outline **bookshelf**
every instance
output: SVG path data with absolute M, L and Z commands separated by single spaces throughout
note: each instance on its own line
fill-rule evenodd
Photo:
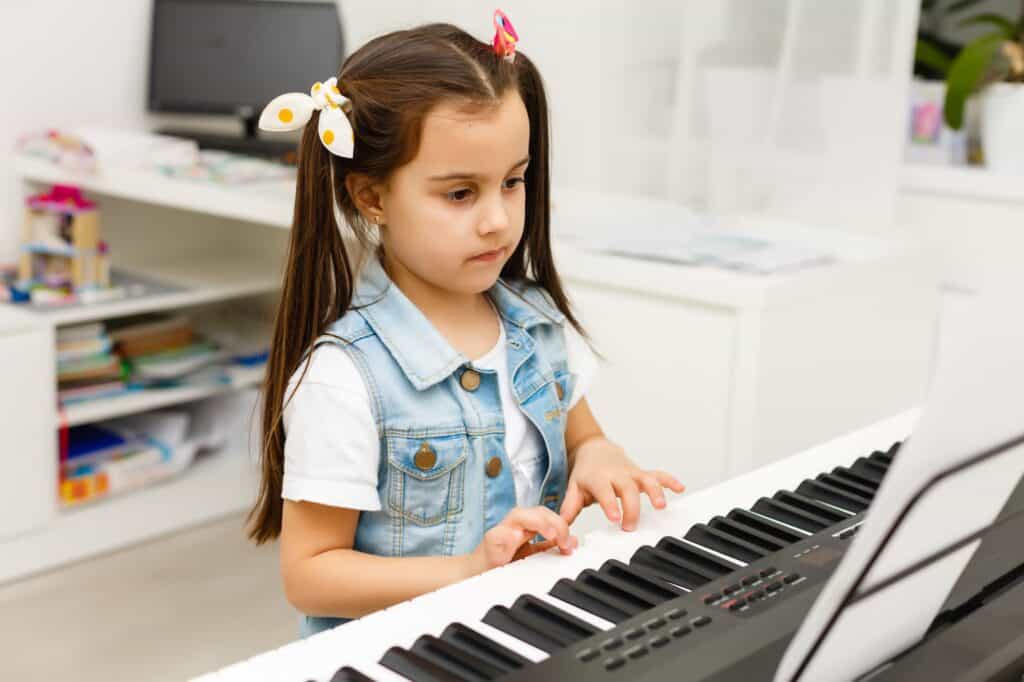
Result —
M 130 391 L 116 396 L 56 408 L 56 331 L 63 326 L 165 311 L 183 312 L 206 305 L 272 297 L 280 285 L 282 245 L 290 223 L 293 189 L 289 183 L 278 181 L 233 187 L 169 178 L 158 173 L 129 168 L 110 168 L 95 176 L 66 171 L 39 159 L 15 157 L 13 166 L 26 195 L 48 184 L 75 184 L 100 201 L 102 229 L 115 235 L 114 269 L 164 285 L 137 296 L 94 304 L 37 308 L 0 305 L 0 358 L 6 374 L 0 401 L 4 435 L 19 446 L 6 460 L 0 491 L 0 583 L 245 510 L 251 502 L 257 484 L 249 431 L 239 427 L 226 447 L 199 456 L 182 474 L 146 487 L 70 507 L 59 505 L 57 486 L 57 434 L 62 425 L 73 426 L 179 405 L 259 387 L 263 369 L 231 368 L 229 382 Z

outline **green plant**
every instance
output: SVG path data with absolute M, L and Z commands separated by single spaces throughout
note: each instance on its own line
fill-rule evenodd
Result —
M 966 44 L 948 66 L 946 70 L 946 92 L 944 106 L 944 119 L 952 129 L 960 129 L 963 124 L 964 109 L 967 98 L 986 84 L 997 81 L 1024 82 L 1024 0 L 1022 6 L 1019 18 L 1015 21 L 995 13 L 985 12 L 964 18 L 958 23 L 962 26 L 990 26 L 993 30 L 978 37 Z M 946 8 L 950 12 L 961 10 L 978 3 L 978 0 L 962 0 Z

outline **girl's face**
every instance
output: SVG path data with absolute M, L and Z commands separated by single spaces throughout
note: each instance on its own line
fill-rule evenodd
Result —
M 477 294 L 490 288 L 498 278 L 502 268 L 523 235 L 525 210 L 524 174 L 528 163 L 530 129 L 527 111 L 518 93 L 510 88 L 496 106 L 466 108 L 465 103 L 445 102 L 430 110 L 424 120 L 417 157 L 394 172 L 379 194 L 386 226 L 381 228 L 388 273 L 402 288 L 415 287 L 424 293 Z

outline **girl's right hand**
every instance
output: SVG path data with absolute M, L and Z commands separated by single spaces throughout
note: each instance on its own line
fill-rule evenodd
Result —
M 485 571 L 557 546 L 563 555 L 571 554 L 578 545 L 578 538 L 570 533 L 568 523 L 558 514 L 543 506 L 527 508 L 515 507 L 502 521 L 486 532 L 482 541 L 474 551 L 467 555 L 470 575 L 476 575 Z M 529 543 L 537 534 L 546 538 L 543 542 Z

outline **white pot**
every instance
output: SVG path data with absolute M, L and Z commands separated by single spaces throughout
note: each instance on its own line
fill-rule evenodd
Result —
M 985 88 L 982 98 L 981 131 L 985 161 L 985 165 L 995 171 L 1000 172 L 1024 174 L 1024 83 L 995 83 Z

